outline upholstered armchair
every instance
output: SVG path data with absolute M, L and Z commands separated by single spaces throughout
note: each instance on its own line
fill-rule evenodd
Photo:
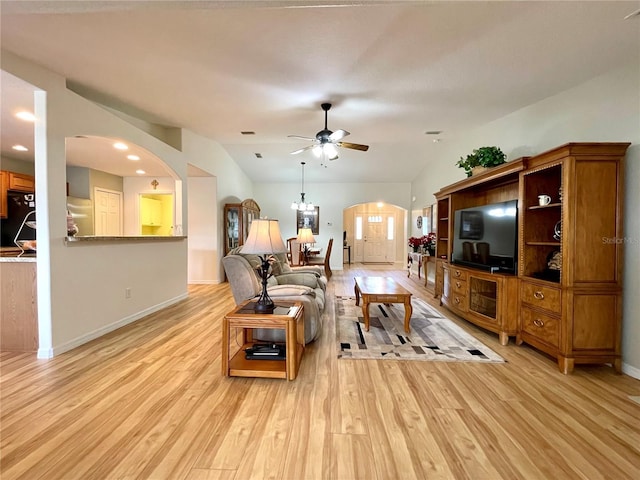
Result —
M 304 309 L 305 343 L 309 343 L 318 338 L 322 328 L 322 316 L 325 306 L 325 300 L 326 278 L 318 273 L 316 269 L 303 267 L 295 270 L 288 266 L 286 254 L 277 255 L 271 267 L 273 274 L 268 280 L 267 292 L 276 304 L 278 300 L 293 301 L 300 301 Z M 256 269 L 259 260 L 256 255 L 242 255 L 239 248 L 231 251 L 222 260 L 224 269 L 237 305 L 247 300 L 259 296 L 262 290 L 261 283 L 257 276 Z M 253 337 L 261 341 L 274 342 L 284 342 L 284 331 L 269 329 L 256 329 Z

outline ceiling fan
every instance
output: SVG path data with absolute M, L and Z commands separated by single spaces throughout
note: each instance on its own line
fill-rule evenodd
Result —
M 315 138 L 293 135 L 289 135 L 288 137 L 313 141 L 314 143 L 310 145 L 294 151 L 290 154 L 298 154 L 311 149 L 315 155 L 319 157 L 324 154 L 329 160 L 335 160 L 339 157 L 336 147 L 340 147 L 363 151 L 367 151 L 370 146 L 367 145 L 352 143 L 342 141 L 343 138 L 350 134 L 349 132 L 341 129 L 334 132 L 328 129 L 327 124 L 328 111 L 331 107 L 331 103 L 323 103 L 321 106 L 325 114 L 325 122 L 324 129 L 318 132 Z

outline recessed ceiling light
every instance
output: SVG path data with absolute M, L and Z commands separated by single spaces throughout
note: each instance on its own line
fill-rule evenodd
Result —
M 426 131 L 425 134 L 428 135 L 438 135 L 442 133 L 442 131 Z
M 113 144 L 113 147 L 119 150 L 127 150 L 129 147 L 125 144 L 121 142 L 117 142 Z
M 128 154 L 127 159 L 134 161 L 136 161 L 140 160 L 140 157 L 136 155 L 129 155 Z
M 31 122 L 34 122 L 36 118 L 32 113 L 25 111 L 21 111 L 15 114 L 15 116 L 20 119 Z
M 28 148 L 27 148 L 22 145 L 15 145 L 11 148 L 17 151 L 21 151 L 23 152 L 28 151 Z
M 136 173 L 140 175 L 142 175 L 146 173 L 144 170 L 140 169 L 136 170 Z

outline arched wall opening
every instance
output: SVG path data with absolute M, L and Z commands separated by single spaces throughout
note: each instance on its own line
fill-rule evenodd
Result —
M 343 247 L 345 247 L 345 259 L 350 248 L 351 262 L 374 263 L 402 263 L 406 262 L 407 223 L 408 213 L 406 209 L 390 204 L 382 202 L 369 202 L 354 205 L 343 210 Z

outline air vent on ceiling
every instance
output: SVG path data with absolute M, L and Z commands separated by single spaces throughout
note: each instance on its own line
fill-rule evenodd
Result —
M 263 158 L 261 153 L 255 153 L 256 158 Z
M 426 130 L 425 135 L 438 135 L 442 133 L 442 131 L 437 131 L 433 130 L 435 131 L 427 131 Z
M 253 131 L 241 131 L 241 134 L 244 135 L 255 135 L 255 132 Z

